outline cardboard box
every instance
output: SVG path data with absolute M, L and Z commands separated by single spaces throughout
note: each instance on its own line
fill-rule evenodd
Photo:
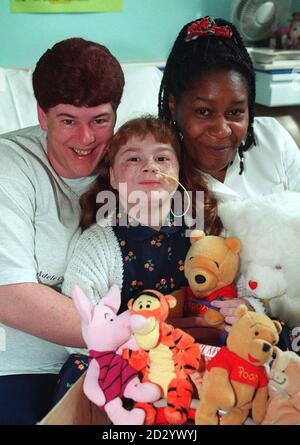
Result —
M 111 423 L 104 411 L 100 409 L 94 404 L 88 400 L 83 391 L 83 383 L 85 375 L 82 375 L 78 381 L 74 384 L 60 401 L 39 423 L 39 425 L 110 425 Z

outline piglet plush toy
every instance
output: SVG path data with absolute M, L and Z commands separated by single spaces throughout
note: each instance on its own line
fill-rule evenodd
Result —
M 133 338 L 130 325 L 132 317 L 128 311 L 116 316 L 121 303 L 121 298 L 118 286 L 113 285 L 105 297 L 94 307 L 79 287 L 75 287 L 72 294 L 73 301 L 81 317 L 83 337 L 89 351 L 89 365 L 83 387 L 84 393 L 94 403 L 105 410 L 113 424 L 127 425 L 144 424 L 145 412 L 139 408 L 135 408 L 130 411 L 123 408 L 121 397 L 126 397 L 138 402 L 153 402 L 160 398 L 161 391 L 157 385 L 150 383 L 141 383 L 135 370 L 129 366 L 127 361 L 122 358 L 120 354 L 124 348 L 138 349 Z M 144 318 L 135 316 L 134 325 L 142 329 L 145 322 Z

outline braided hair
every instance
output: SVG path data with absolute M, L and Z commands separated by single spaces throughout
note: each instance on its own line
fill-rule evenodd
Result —
M 232 69 L 240 73 L 246 82 L 248 93 L 249 115 L 249 123 L 246 141 L 241 148 L 241 152 L 248 150 L 255 142 L 253 131 L 255 96 L 255 73 L 252 62 L 241 37 L 234 25 L 224 19 L 218 18 L 213 21 L 219 26 L 229 26 L 232 32 L 231 38 L 213 35 L 199 36 L 198 38 L 186 41 L 188 27 L 195 22 L 190 22 L 182 28 L 174 44 L 166 63 L 159 93 L 159 116 L 171 123 L 172 119 L 168 103 L 170 94 L 177 100 L 184 91 L 188 89 L 194 79 L 203 75 L 212 70 L 228 70 Z
M 234 70 L 242 76 L 246 83 L 248 93 L 249 121 L 246 140 L 240 146 L 238 150 L 240 161 L 240 175 L 243 171 L 243 153 L 255 144 L 253 129 L 255 96 L 255 74 L 252 62 L 239 33 L 233 24 L 221 18 L 216 18 L 212 23 L 217 26 L 229 27 L 231 31 L 231 37 L 208 33 L 192 39 L 187 39 L 188 28 L 199 20 L 191 22 L 185 25 L 180 32 L 167 59 L 159 92 L 159 116 L 172 124 L 172 118 L 169 106 L 169 98 L 171 94 L 177 103 L 182 93 L 188 90 L 194 80 L 212 71 L 225 70 Z M 210 227 L 209 232 L 215 232 L 220 231 L 221 224 L 217 216 L 216 201 L 209 193 L 204 179 L 199 177 L 199 172 L 195 170 L 192 160 L 188 158 L 187 154 L 183 152 L 183 161 L 186 179 L 185 184 L 190 186 L 193 191 L 198 176 L 198 186 L 205 190 L 205 217 Z M 219 227 L 214 229 L 213 226 Z

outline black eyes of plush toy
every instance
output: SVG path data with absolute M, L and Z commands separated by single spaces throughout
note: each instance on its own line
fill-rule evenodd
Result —
M 218 269 L 219 267 L 219 265 L 216 261 L 215 263 L 217 267 Z
M 259 334 L 259 332 L 257 330 L 255 333 L 255 336 L 258 336 Z

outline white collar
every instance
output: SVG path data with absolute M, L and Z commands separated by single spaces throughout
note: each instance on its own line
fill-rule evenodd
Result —
M 224 201 L 230 199 L 239 199 L 242 197 L 238 193 L 224 183 L 227 183 L 232 175 L 236 175 L 237 171 L 239 167 L 239 163 L 240 159 L 237 152 L 236 155 L 231 165 L 227 169 L 225 177 L 224 182 L 218 180 L 209 174 L 202 171 L 198 169 L 196 169 L 203 177 L 206 181 L 209 189 L 214 195 L 218 201 Z
M 213 177 L 207 173 L 206 173 L 199 171 L 207 182 L 208 188 L 213 194 L 217 200 L 222 202 L 227 200 L 230 199 L 241 199 L 241 195 L 240 195 L 235 191 L 225 184 Z

